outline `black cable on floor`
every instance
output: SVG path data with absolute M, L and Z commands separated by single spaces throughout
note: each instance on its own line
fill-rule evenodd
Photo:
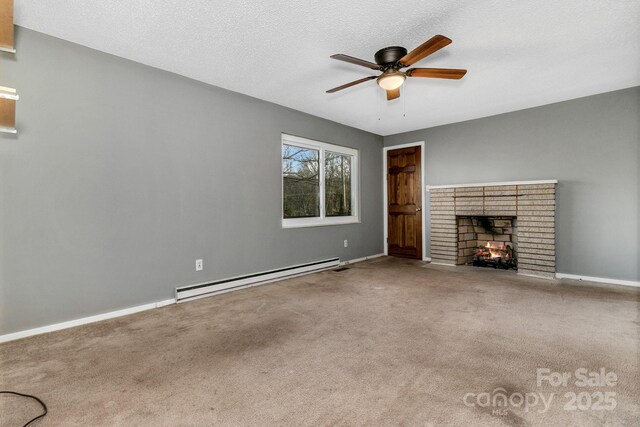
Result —
M 30 398 L 38 402 L 42 407 L 44 411 L 43 413 L 32 419 L 26 423 L 23 427 L 27 427 L 28 426 L 35 421 L 43 417 L 48 414 L 48 409 L 46 405 L 42 400 L 35 396 L 12 391 L 0 391 L 0 394 L 9 394 Z

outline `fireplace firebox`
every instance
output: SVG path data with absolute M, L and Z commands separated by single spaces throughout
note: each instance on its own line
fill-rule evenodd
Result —
M 510 269 L 517 269 L 517 221 L 515 217 L 499 216 L 457 216 L 458 240 L 458 255 L 456 264 L 470 264 L 477 266 Z

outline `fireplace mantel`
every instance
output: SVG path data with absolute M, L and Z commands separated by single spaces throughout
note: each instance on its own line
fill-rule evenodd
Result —
M 558 180 L 553 179 L 551 180 L 544 180 L 522 181 L 489 182 L 483 183 L 452 184 L 448 185 L 427 185 L 426 187 L 428 192 L 431 189 L 463 188 L 468 187 L 504 186 L 525 185 L 548 184 L 557 184 Z

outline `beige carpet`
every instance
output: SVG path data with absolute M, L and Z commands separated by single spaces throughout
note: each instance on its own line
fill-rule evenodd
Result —
M 49 415 L 35 426 L 83 425 L 171 426 L 184 425 L 557 425 L 638 425 L 640 421 L 640 289 L 591 284 L 572 281 L 555 282 L 520 277 L 511 272 L 465 267 L 439 267 L 400 259 L 382 258 L 355 265 L 343 272 L 324 272 L 0 345 L 0 387 L 39 395 L 49 406 Z M 0 426 L 20 425 L 38 412 L 37 405 L 2 397 Z M 576 387 L 575 369 L 597 370 L 602 367 L 617 374 L 616 386 Z M 573 373 L 566 387 L 536 386 L 537 368 Z M 487 405 L 483 393 L 500 394 L 500 387 L 512 401 L 505 406 Z M 519 398 L 549 397 L 555 395 L 545 412 L 542 402 L 525 409 Z M 572 411 L 568 393 L 583 393 L 581 408 Z M 616 408 L 610 411 L 612 395 L 598 405 L 605 392 L 613 392 Z

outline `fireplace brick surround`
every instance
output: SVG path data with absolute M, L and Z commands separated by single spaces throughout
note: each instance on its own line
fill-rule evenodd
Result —
M 556 190 L 557 180 L 547 181 L 513 182 L 482 184 L 471 184 L 436 186 L 429 186 L 431 223 L 431 255 L 432 263 L 452 265 L 463 264 L 468 261 L 467 254 L 461 244 L 465 239 L 459 236 L 459 224 L 461 218 L 476 217 L 509 217 L 517 221 L 517 227 L 513 227 L 514 239 L 517 243 L 518 274 L 549 278 L 555 278 L 555 226 Z M 461 249 L 465 256 L 460 256 Z

